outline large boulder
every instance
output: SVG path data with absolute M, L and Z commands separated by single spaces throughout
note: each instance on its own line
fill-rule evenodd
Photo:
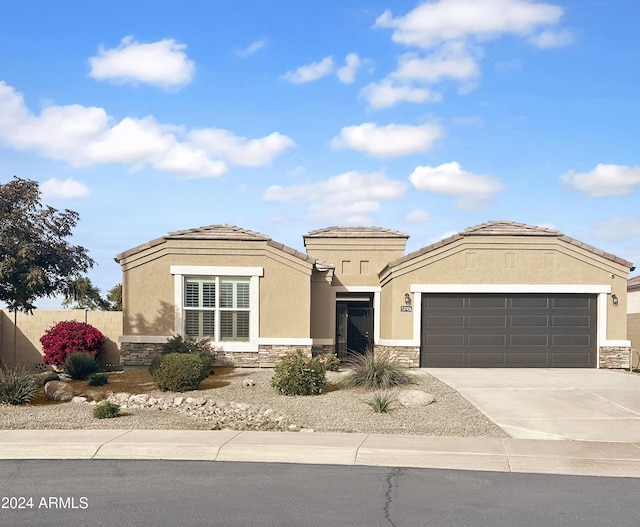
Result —
M 404 390 L 398 394 L 397 401 L 401 406 L 408 408 L 414 408 L 428 405 L 434 402 L 435 399 L 433 395 L 423 391 L 414 389 Z
M 39 387 L 43 387 L 47 382 L 52 381 L 56 381 L 60 380 L 58 373 L 51 371 L 46 371 L 36 375 L 36 382 Z
M 71 401 L 75 395 L 75 391 L 73 387 L 69 384 L 65 382 L 61 381 L 57 381 L 53 380 L 55 381 L 50 381 L 45 384 L 44 389 L 45 394 L 48 399 L 56 401 Z

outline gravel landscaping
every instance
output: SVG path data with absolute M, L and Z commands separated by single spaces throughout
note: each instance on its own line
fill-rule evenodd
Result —
M 100 387 L 89 387 L 86 382 L 76 381 L 72 382 L 77 395 L 87 397 L 86 402 L 54 402 L 46 400 L 41 389 L 31 404 L 20 406 L 0 405 L 0 429 L 189 429 L 284 430 L 297 431 L 378 433 L 472 437 L 508 437 L 505 433 L 453 389 L 421 370 L 414 371 L 417 383 L 401 389 L 424 391 L 434 396 L 435 401 L 425 406 L 406 408 L 396 403 L 389 413 L 375 413 L 366 402 L 373 397 L 373 392 L 356 389 L 337 389 L 337 383 L 343 372 L 327 372 L 327 387 L 319 396 L 288 396 L 277 394 L 270 384 L 273 369 L 217 368 L 214 374 L 204 381 L 199 390 L 185 393 L 160 392 L 145 368 L 109 373 L 109 383 Z M 110 419 L 93 418 L 94 400 L 106 397 L 122 405 L 121 417 Z

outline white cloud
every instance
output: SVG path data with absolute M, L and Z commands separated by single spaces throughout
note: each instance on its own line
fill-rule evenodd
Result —
M 418 166 L 408 178 L 416 189 L 431 192 L 437 194 L 456 197 L 456 206 L 463 210 L 481 210 L 488 207 L 493 196 L 504 189 L 504 185 L 493 177 L 482 175 L 477 175 L 463 170 L 457 162 L 450 162 L 435 167 L 425 166 Z
M 477 78 L 480 73 L 476 58 L 470 53 L 466 45 L 461 42 L 452 42 L 445 44 L 432 54 L 424 58 L 414 53 L 406 54 L 400 57 L 398 69 L 392 73 L 392 77 L 405 81 L 418 81 L 430 84 L 434 84 L 446 80 L 451 79 L 463 82 L 468 82 Z
M 71 178 L 63 180 L 52 178 L 40 184 L 40 190 L 45 201 L 55 199 L 72 199 L 85 197 L 90 195 L 90 190 L 86 185 Z
M 395 17 L 387 10 L 377 19 L 374 27 L 393 29 L 393 40 L 401 44 L 428 48 L 436 46 L 446 41 L 474 38 L 481 40 L 496 38 L 504 34 L 512 34 L 526 36 L 531 34 L 540 27 L 557 24 L 563 14 L 563 8 L 552 4 L 527 0 L 484 0 L 480 1 L 458 0 L 440 0 L 433 2 L 425 2 L 403 16 Z
M 640 238 L 640 217 L 615 217 L 595 223 L 592 228 L 593 234 L 597 237 L 604 240 L 615 242 L 619 242 L 628 241 L 636 238 Z
M 437 102 L 441 100 L 441 95 L 425 88 L 412 86 L 407 84 L 399 84 L 388 79 L 382 81 L 377 83 L 370 83 L 361 90 L 361 95 L 368 103 L 371 108 L 376 109 L 380 109 L 390 107 L 398 103 L 403 102 L 421 103 L 430 101 Z
M 342 128 L 340 135 L 332 140 L 332 147 L 337 148 L 347 148 L 365 152 L 378 157 L 393 157 L 428 151 L 432 148 L 435 141 L 442 136 L 442 129 L 437 124 L 428 124 L 416 126 L 391 124 L 386 126 L 379 126 L 370 122 L 355 126 L 349 126 Z
M 91 68 L 89 75 L 96 80 L 112 80 L 119 83 L 143 83 L 160 86 L 165 89 L 172 89 L 188 84 L 193 78 L 195 74 L 195 63 L 187 57 L 185 51 L 186 45 L 177 43 L 174 39 L 164 39 L 160 41 L 151 43 L 140 43 L 135 41 L 131 35 L 123 38 L 118 48 L 106 49 L 101 45 L 98 56 L 91 57 L 89 61 Z
M 355 76 L 358 70 L 362 63 L 359 57 L 356 53 L 351 53 L 346 56 L 345 61 L 345 65 L 337 70 L 337 75 L 340 82 L 347 84 L 353 83 L 355 80 Z
M 189 133 L 189 138 L 193 143 L 202 147 L 211 154 L 225 158 L 233 164 L 243 166 L 262 166 L 270 163 L 286 149 L 295 146 L 293 140 L 286 136 L 276 132 L 259 139 L 250 139 L 238 136 L 228 130 L 209 128 L 207 129 L 196 129 Z
M 295 84 L 301 84 L 315 81 L 332 73 L 334 68 L 333 58 L 331 56 L 327 56 L 320 61 L 302 66 L 295 70 L 289 71 L 282 76 L 286 80 Z
M 267 39 L 261 39 L 251 43 L 244 48 L 236 50 L 236 55 L 243 58 L 249 57 L 265 47 L 267 44 Z
M 424 210 L 418 209 L 406 214 L 405 220 L 410 223 L 418 223 L 427 221 L 430 219 L 430 215 Z
M 552 31 L 547 30 L 542 32 L 539 34 L 529 38 L 529 42 L 542 49 L 562 47 L 572 44 L 575 40 L 575 38 L 572 32 L 568 30 Z
M 581 173 L 569 172 L 560 177 L 562 181 L 565 185 L 573 188 L 590 197 L 617 196 L 627 195 L 632 191 L 634 186 L 640 184 L 640 166 L 633 167 L 611 164 L 598 164 L 591 172 Z
M 525 38 L 540 48 L 558 47 L 572 42 L 573 37 L 570 31 L 555 28 L 563 14 L 563 9 L 553 4 L 529 0 L 435 0 L 423 3 L 403 16 L 394 17 L 388 9 L 376 21 L 374 27 L 393 29 L 392 38 L 397 43 L 419 49 L 419 53 L 411 53 L 400 56 L 397 69 L 380 82 L 370 84 L 361 93 L 373 109 L 385 108 L 400 102 L 420 103 L 440 100 L 440 95 L 432 91 L 434 86 L 450 80 L 459 84 L 458 93 L 468 93 L 476 88 L 481 73 L 479 60 L 483 55 L 482 43 L 506 35 L 514 35 Z
M 315 220 L 330 220 L 342 224 L 362 224 L 371 223 L 371 213 L 378 211 L 382 201 L 389 201 L 398 199 L 404 195 L 407 185 L 402 182 L 391 180 L 381 173 L 370 173 L 348 172 L 321 182 L 296 185 L 286 187 L 275 185 L 268 188 L 263 195 L 263 200 L 269 202 L 299 204 L 307 204 L 310 217 Z
M 19 150 L 34 150 L 47 157 L 67 162 L 73 166 L 120 163 L 128 165 L 135 170 L 147 166 L 189 177 L 220 177 L 227 169 L 227 163 L 246 166 L 261 166 L 269 163 L 285 149 L 294 146 L 293 140 L 284 135 L 274 132 L 260 139 L 250 139 L 236 136 L 233 132 L 214 128 L 189 131 L 180 126 L 164 125 L 159 123 L 151 116 L 140 119 L 128 117 L 114 123 L 103 108 L 76 105 L 47 107 L 38 115 L 32 114 L 25 105 L 24 98 L 11 87 L 0 81 L 0 142 Z

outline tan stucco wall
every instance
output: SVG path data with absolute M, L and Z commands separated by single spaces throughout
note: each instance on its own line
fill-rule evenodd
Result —
M 170 272 L 171 266 L 263 267 L 265 273 L 260 279 L 259 338 L 309 338 L 310 328 L 311 264 L 261 242 L 188 241 L 171 241 L 123 260 L 123 306 L 125 314 L 123 335 L 165 336 L 174 335 L 175 305 L 175 290 L 174 277 Z
M 333 272 L 321 272 L 316 270 L 313 274 L 311 285 L 311 337 L 315 339 L 334 339 L 335 304 L 331 286 Z
M 640 291 L 632 291 L 628 293 L 627 318 L 627 323 L 628 337 L 631 342 L 631 347 L 639 352 L 640 352 Z M 633 358 L 635 367 L 639 367 L 640 357 L 634 354 Z
M 22 364 L 28 367 L 33 367 L 42 363 L 43 350 L 40 341 L 41 336 L 58 322 L 71 320 L 86 322 L 100 330 L 107 339 L 100 359 L 103 364 L 118 365 L 119 361 L 118 339 L 122 332 L 122 312 L 72 310 L 36 310 L 31 314 L 17 313 L 17 328 L 14 324 L 14 314 L 5 309 L 0 312 L 0 350 L 2 363 L 6 365 L 14 365 L 13 356 L 14 333 L 16 340 L 16 357 L 15 364 Z
M 305 242 L 307 253 L 311 256 L 323 262 L 332 263 L 335 267 L 333 285 L 352 286 L 379 286 L 378 274 L 389 262 L 403 256 L 407 239 L 365 238 L 306 238 Z
M 607 316 L 607 340 L 627 340 L 626 295 L 627 268 L 579 247 L 548 237 L 477 236 L 464 238 L 400 264 L 385 272 L 381 279 L 383 286 L 382 296 L 390 311 L 384 310 L 385 316 L 390 315 L 391 320 L 381 328 L 381 339 L 409 339 L 413 337 L 413 317 L 399 310 L 404 301 L 404 294 L 410 290 L 412 284 L 503 284 L 610 285 L 614 294 L 619 297 L 619 305 L 616 309 L 608 301 Z

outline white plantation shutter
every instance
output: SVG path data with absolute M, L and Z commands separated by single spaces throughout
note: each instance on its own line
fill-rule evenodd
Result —
M 186 336 L 199 337 L 207 336 L 216 341 L 250 341 L 250 308 L 251 304 L 250 279 L 246 277 L 186 277 L 184 283 L 184 332 Z

